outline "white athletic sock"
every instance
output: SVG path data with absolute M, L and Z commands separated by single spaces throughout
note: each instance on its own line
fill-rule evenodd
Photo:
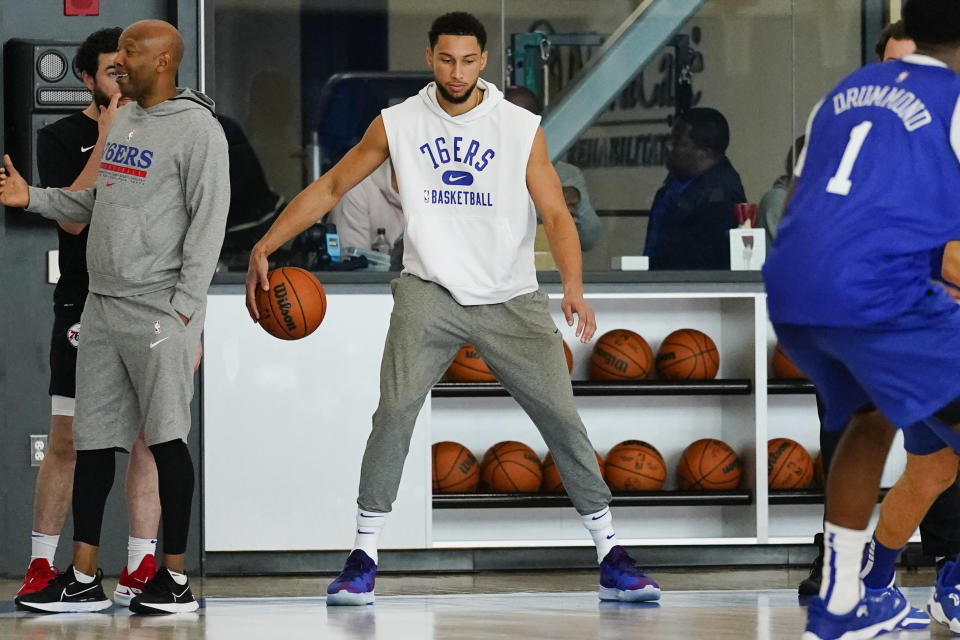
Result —
M 187 580 L 187 576 L 185 574 L 181 573 L 168 569 L 168 572 L 175 583 L 182 586 L 186 584 Z
M 36 531 L 31 531 L 31 563 L 34 559 L 41 558 L 46 559 L 50 565 L 53 565 L 54 559 L 60 536 L 43 534 Z
M 357 524 L 354 549 L 359 549 L 365 552 L 374 562 L 378 564 L 378 554 L 379 538 L 385 524 L 387 514 L 367 511 L 358 508 L 356 520 Z
M 824 601 L 829 612 L 838 615 L 846 614 L 854 609 L 863 596 L 863 587 L 860 575 L 864 546 L 870 536 L 867 530 L 855 530 L 844 528 L 826 521 L 824 529 L 824 544 L 823 577 L 820 590 L 820 597 Z
M 78 583 L 84 584 L 88 584 L 94 581 L 95 576 L 88 575 L 81 572 L 74 567 L 73 570 L 76 579 Z
M 148 555 L 155 555 L 157 540 L 140 538 L 128 536 L 128 556 L 127 569 L 129 573 L 135 572 L 139 567 L 144 558 Z
M 616 536 L 612 522 L 612 515 L 609 508 L 605 508 L 595 513 L 581 516 L 584 525 L 591 535 L 596 546 L 598 558 L 598 562 L 602 562 L 611 549 L 617 544 Z

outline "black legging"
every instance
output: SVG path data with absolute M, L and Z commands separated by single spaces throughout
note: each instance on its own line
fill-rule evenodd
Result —
M 113 483 L 115 474 L 115 450 L 111 449 L 85 450 L 77 451 L 73 488 L 72 502 L 74 525 L 74 541 L 81 542 L 94 546 L 99 546 L 105 504 Z
M 186 443 L 178 439 L 172 441 L 150 446 L 157 466 L 160 503 L 162 511 L 163 539 L 163 550 L 165 554 L 175 555 L 184 553 L 186 549 L 194 484 L 194 473 L 192 460 Z
M 192 460 L 186 443 L 178 439 L 149 447 L 156 461 L 163 528 L 163 549 L 165 553 L 175 555 L 184 553 L 186 549 L 194 484 L 194 474 Z M 78 451 L 74 479 L 73 496 L 74 540 L 95 546 L 99 546 L 105 504 L 114 480 L 115 470 L 115 449 Z

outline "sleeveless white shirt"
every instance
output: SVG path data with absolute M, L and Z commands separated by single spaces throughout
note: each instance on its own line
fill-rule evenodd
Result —
M 492 84 L 479 79 L 476 90 L 484 89 L 484 99 L 476 108 L 456 117 L 448 115 L 436 101 L 436 84 L 431 82 L 415 96 L 381 112 L 405 218 L 403 271 L 444 286 L 461 305 L 496 304 L 538 289 L 533 250 L 536 220 L 526 183 L 526 169 L 540 117 L 503 99 L 503 94 Z

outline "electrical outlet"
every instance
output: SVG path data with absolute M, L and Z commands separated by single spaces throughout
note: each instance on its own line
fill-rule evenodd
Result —
M 41 464 L 46 454 L 48 442 L 48 435 L 30 435 L 30 467 L 39 467 Z

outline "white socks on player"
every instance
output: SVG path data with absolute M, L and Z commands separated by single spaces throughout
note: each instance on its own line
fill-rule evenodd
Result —
M 378 554 L 379 538 L 385 524 L 387 514 L 367 511 L 358 508 L 357 517 L 357 525 L 354 549 L 359 549 L 363 551 L 376 563 L 378 563 Z
M 591 535 L 596 546 L 598 558 L 598 562 L 602 562 L 611 549 L 617 544 L 616 537 L 612 522 L 612 515 L 608 507 L 598 512 L 581 516 L 584 525 Z
M 36 531 L 32 531 L 31 536 L 31 563 L 34 559 L 41 558 L 46 559 L 50 565 L 53 565 L 54 559 L 60 536 L 43 534 Z
M 826 521 L 824 529 L 824 544 L 823 577 L 820 590 L 820 597 L 824 601 L 829 612 L 838 615 L 846 614 L 854 609 L 863 596 L 862 585 L 860 575 L 864 546 L 869 537 L 868 531 L 847 529 Z
M 129 573 L 135 572 L 139 567 L 144 558 L 148 555 L 155 555 L 157 540 L 140 538 L 128 536 L 128 556 L 127 569 Z
M 82 584 L 88 584 L 94 581 L 95 577 L 81 572 L 74 567 L 73 570 L 76 581 Z

